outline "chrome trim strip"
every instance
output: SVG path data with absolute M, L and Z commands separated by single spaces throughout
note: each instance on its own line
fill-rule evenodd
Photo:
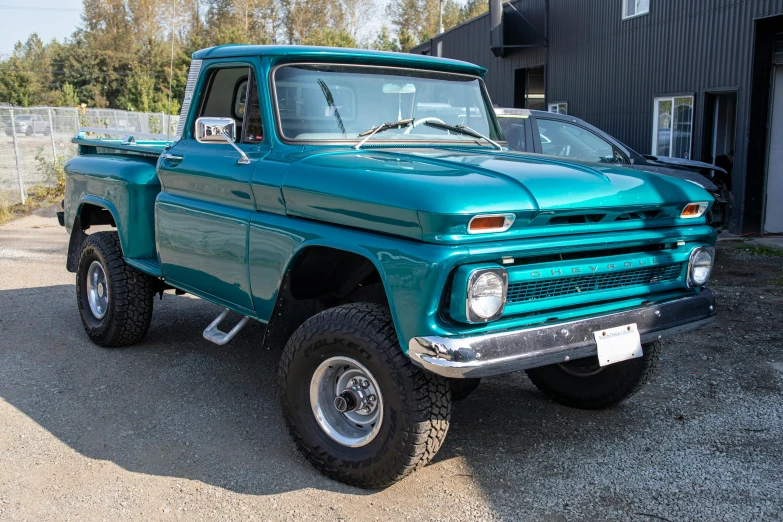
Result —
M 596 345 L 592 332 L 633 323 L 637 324 L 644 343 L 698 328 L 710 323 L 716 314 L 715 297 L 709 289 L 703 289 L 697 295 L 616 313 L 574 321 L 531 328 L 472 336 L 451 338 L 431 336 L 412 338 L 409 343 L 409 356 L 414 364 L 434 373 L 451 378 L 470 378 L 491 376 L 588 357 L 596 354 Z
M 185 92 L 181 109 L 180 116 L 175 134 L 172 141 L 178 141 L 182 136 L 193 96 L 196 84 L 198 80 L 203 61 L 199 59 L 194 59 L 191 63 L 185 88 Z
M 516 215 L 512 213 L 505 213 L 503 214 L 482 214 L 474 216 L 469 222 L 468 227 L 468 234 L 483 234 L 501 232 L 505 232 L 512 226 L 516 219 Z M 474 220 L 481 218 L 492 218 L 495 217 L 504 217 L 504 222 L 502 227 L 490 229 L 482 229 L 478 231 L 471 231 L 471 226 Z

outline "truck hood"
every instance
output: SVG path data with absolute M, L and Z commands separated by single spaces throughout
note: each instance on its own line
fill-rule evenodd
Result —
M 287 214 L 431 241 L 452 242 L 487 240 L 496 235 L 467 235 L 467 223 L 476 214 L 515 213 L 516 221 L 510 230 L 502 234 L 502 238 L 530 235 L 597 231 L 601 228 L 622 228 L 648 226 L 665 226 L 679 220 L 679 214 L 686 203 L 696 201 L 712 201 L 710 195 L 694 184 L 670 177 L 624 168 L 566 161 L 535 155 L 489 149 L 399 148 L 344 149 L 327 150 L 314 148 L 295 157 L 283 180 L 282 189 Z

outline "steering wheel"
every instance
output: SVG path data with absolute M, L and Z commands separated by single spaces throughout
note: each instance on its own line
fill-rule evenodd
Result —
M 424 117 L 426 118 L 417 119 L 405 130 L 403 134 L 410 134 L 413 129 L 428 121 L 440 123 L 445 125 L 445 122 L 440 119 L 436 117 Z

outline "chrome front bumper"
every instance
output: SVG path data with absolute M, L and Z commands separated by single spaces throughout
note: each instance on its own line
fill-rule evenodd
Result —
M 593 332 L 600 330 L 636 323 L 640 332 L 642 343 L 646 343 L 682 332 L 695 329 L 710 323 L 716 314 L 715 298 L 711 291 L 704 289 L 694 296 L 611 314 L 570 322 L 510 331 L 457 338 L 437 337 L 415 337 L 409 341 L 409 356 L 414 363 L 429 371 L 449 378 L 470 378 L 485 377 L 588 357 L 598 353 Z

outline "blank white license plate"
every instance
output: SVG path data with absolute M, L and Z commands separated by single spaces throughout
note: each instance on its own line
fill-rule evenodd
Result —
M 593 332 L 597 345 L 597 352 L 600 366 L 603 366 L 642 356 L 642 349 L 640 336 L 636 323 L 632 324 Z

